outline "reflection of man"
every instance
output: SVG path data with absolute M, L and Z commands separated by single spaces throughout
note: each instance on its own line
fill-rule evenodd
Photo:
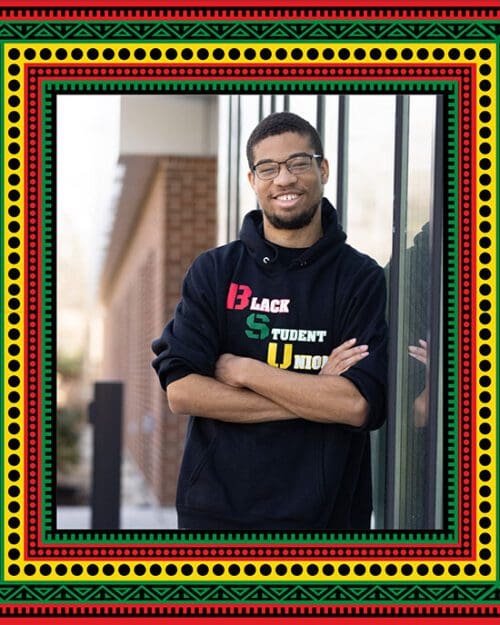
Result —
M 413 362 L 408 367 L 408 391 L 413 417 L 414 425 L 418 428 L 424 427 L 428 421 L 428 385 L 427 381 L 428 371 L 428 342 L 421 337 L 428 337 L 429 331 L 429 312 L 430 285 L 429 281 L 430 261 L 430 223 L 426 222 L 414 238 L 413 244 L 406 252 L 407 258 L 408 274 L 411 278 L 411 287 L 408 294 L 409 334 L 411 343 L 408 350 Z
M 413 402 L 413 411 L 415 426 L 418 427 L 424 427 L 428 421 L 428 384 L 426 383 L 423 389 L 415 398 Z M 424 339 L 419 339 L 419 346 L 409 345 L 409 355 L 421 363 L 426 367 L 425 371 L 428 372 L 428 348 L 427 343 Z
M 239 240 L 205 253 L 195 260 L 185 279 L 181 301 L 172 320 L 152 346 L 158 357 L 153 361 L 174 413 L 191 414 L 177 492 L 178 527 L 188 529 L 369 529 L 371 509 L 369 430 L 379 427 L 385 419 L 386 356 L 385 283 L 383 270 L 372 260 L 347 245 L 333 207 L 322 196 L 329 170 L 318 134 L 308 122 L 290 113 L 277 113 L 263 120 L 251 134 L 247 147 L 250 183 L 262 208 L 246 215 Z

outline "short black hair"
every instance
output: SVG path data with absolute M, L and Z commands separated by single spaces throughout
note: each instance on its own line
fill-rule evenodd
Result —
M 315 153 L 323 156 L 323 148 L 321 139 L 317 131 L 308 121 L 293 113 L 289 112 L 279 112 L 271 114 L 263 119 L 255 128 L 252 132 L 247 142 L 246 153 L 250 170 L 253 166 L 253 150 L 254 146 L 267 137 L 272 136 L 280 135 L 288 132 L 292 132 L 309 138 L 311 146 Z

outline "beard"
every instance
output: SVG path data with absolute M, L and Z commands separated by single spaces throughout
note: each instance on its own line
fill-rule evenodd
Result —
M 268 220 L 276 229 L 289 230 L 297 230 L 309 225 L 319 209 L 320 203 L 318 203 L 298 214 L 294 215 L 290 215 L 290 217 L 284 218 L 270 212 L 263 210 Z

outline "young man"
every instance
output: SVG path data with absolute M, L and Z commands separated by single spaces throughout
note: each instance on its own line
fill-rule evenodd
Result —
M 308 122 L 291 113 L 274 113 L 261 122 L 248 139 L 249 180 L 261 208 L 245 215 L 239 240 L 206 252 L 195 260 L 185 278 L 181 300 L 173 318 L 152 347 L 157 356 L 153 362 L 174 414 L 191 414 L 176 498 L 180 529 L 272 530 L 329 529 L 369 529 L 371 511 L 371 490 L 369 430 L 379 427 L 385 419 L 386 358 L 385 285 L 383 270 L 371 259 L 347 245 L 334 208 L 322 195 L 330 171 L 317 132 Z

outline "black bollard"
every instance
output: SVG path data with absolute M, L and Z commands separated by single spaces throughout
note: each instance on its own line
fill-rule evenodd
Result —
M 93 464 L 91 498 L 91 528 L 95 530 L 116 530 L 120 528 L 120 504 L 122 445 L 122 418 L 123 386 L 122 382 L 96 382 L 94 388 L 94 400 L 89 407 L 89 415 L 90 421 L 93 426 Z

